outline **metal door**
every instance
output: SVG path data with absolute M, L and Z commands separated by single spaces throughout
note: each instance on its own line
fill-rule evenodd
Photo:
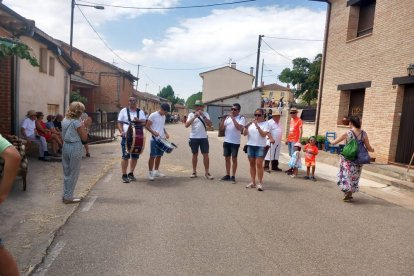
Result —
M 398 140 L 396 156 L 396 162 L 407 164 L 410 162 L 411 157 L 414 152 L 414 85 L 406 85 L 405 88 L 402 113 Z
M 228 114 L 230 111 L 232 106 L 231 105 L 227 106 L 212 105 L 208 105 L 207 108 L 207 112 L 210 116 L 214 129 L 218 129 L 219 125 L 219 117 L 223 116 L 224 114 Z

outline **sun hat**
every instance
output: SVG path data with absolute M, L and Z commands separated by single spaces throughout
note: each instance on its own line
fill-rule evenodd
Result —
M 298 142 L 293 145 L 296 147 L 300 147 L 301 149 L 302 145 L 302 144 Z
M 297 108 L 291 108 L 289 112 L 292 114 L 293 113 L 298 113 L 298 112 Z
M 204 106 L 204 103 L 200 100 L 196 100 L 194 104 L 194 106 Z
M 40 112 L 36 112 L 36 115 L 37 117 L 44 116 L 43 112 L 39 111 Z
M 272 116 L 280 116 L 280 114 L 277 108 L 273 108 L 269 109 L 272 110 Z
M 35 116 L 36 115 L 36 111 L 34 110 L 29 110 L 27 113 L 27 117 Z

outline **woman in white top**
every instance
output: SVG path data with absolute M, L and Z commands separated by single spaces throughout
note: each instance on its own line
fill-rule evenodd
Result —
M 263 165 L 263 161 L 266 154 L 266 136 L 273 140 L 269 134 L 269 126 L 267 122 L 264 117 L 264 111 L 261 109 L 257 109 L 254 114 L 255 118 L 252 122 L 245 126 L 243 134 L 248 136 L 247 148 L 247 152 L 250 165 L 251 183 L 246 186 L 246 188 L 256 188 L 257 186 L 258 191 L 263 191 L 263 176 L 264 172 Z M 258 182 L 259 182 L 256 186 L 256 175 L 257 173 Z

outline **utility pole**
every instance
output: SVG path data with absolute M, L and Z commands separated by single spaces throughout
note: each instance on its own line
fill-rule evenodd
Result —
M 264 59 L 262 59 L 261 75 L 261 79 L 260 86 L 262 86 L 263 80 L 263 75 L 264 63 Z
M 140 66 L 138 63 L 137 68 L 137 78 L 136 89 L 138 92 L 138 86 L 139 76 L 139 72 Z
M 255 83 L 255 89 L 258 85 L 259 68 L 260 59 L 260 55 L 261 41 L 263 36 L 264 38 L 264 35 L 259 35 L 258 43 L 257 58 L 256 68 Z

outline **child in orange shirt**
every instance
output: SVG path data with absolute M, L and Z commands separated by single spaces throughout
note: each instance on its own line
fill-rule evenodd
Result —
M 318 153 L 318 149 L 316 145 L 316 140 L 314 136 L 310 137 L 308 142 L 309 143 L 304 146 L 305 158 L 305 164 L 307 168 L 307 174 L 304 179 L 309 179 L 313 181 L 316 181 L 315 176 L 314 178 L 316 160 L 316 156 Z M 311 176 L 309 176 L 311 167 L 312 167 L 312 171 Z

